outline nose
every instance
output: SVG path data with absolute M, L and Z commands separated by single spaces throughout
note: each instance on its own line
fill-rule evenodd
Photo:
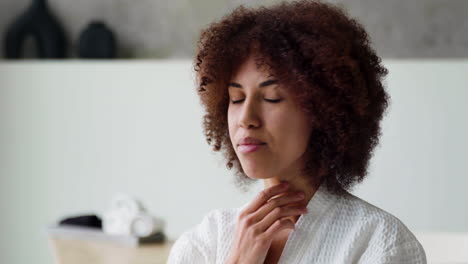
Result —
M 247 129 L 252 127 L 256 127 L 260 126 L 260 119 L 258 113 L 258 107 L 252 98 L 249 99 L 251 100 L 245 99 L 242 105 L 240 106 L 242 107 L 240 113 L 239 121 L 239 126 Z

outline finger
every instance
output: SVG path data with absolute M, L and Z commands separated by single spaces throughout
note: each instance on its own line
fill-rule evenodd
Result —
M 244 208 L 243 211 L 248 214 L 255 212 L 265 203 L 272 197 L 281 193 L 285 191 L 290 187 L 283 184 L 285 183 L 281 184 L 278 184 L 274 186 L 264 189 L 255 197 L 253 201 Z
M 253 218 L 254 218 L 254 222 L 260 221 L 262 219 L 277 207 L 289 206 L 293 207 L 296 206 L 300 206 L 300 201 L 304 199 L 304 194 L 301 190 L 297 192 L 290 192 L 283 196 L 273 198 L 268 201 L 255 212 Z
M 288 206 L 284 206 L 282 207 L 276 207 L 261 220 L 255 224 L 255 230 L 257 230 L 262 233 L 266 230 L 277 221 L 282 218 L 290 216 L 294 216 L 306 213 L 305 207 L 301 206 L 290 207 Z
M 277 219 L 263 234 L 266 238 L 273 239 L 274 236 L 279 232 L 286 229 L 294 229 L 295 227 L 295 223 L 291 220 L 287 218 L 280 218 L 282 219 Z

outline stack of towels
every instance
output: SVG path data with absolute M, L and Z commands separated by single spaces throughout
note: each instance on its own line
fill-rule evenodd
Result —
M 164 220 L 150 215 L 140 201 L 129 195 L 121 193 L 122 194 L 117 194 L 111 199 L 110 207 L 102 216 L 102 227 L 104 232 L 108 234 L 119 235 L 129 235 L 142 238 L 150 236 L 163 231 L 165 224 Z

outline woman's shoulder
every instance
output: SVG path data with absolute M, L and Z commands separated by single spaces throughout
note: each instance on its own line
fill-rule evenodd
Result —
M 423 247 L 411 231 L 401 220 L 391 213 L 361 198 L 350 193 L 348 193 L 340 199 L 339 205 L 341 213 L 348 217 L 349 221 L 359 226 L 360 237 L 368 241 L 370 246 L 369 251 L 382 256 L 390 254 L 403 255 L 414 255 L 415 258 L 420 258 L 425 260 L 425 253 Z
M 411 233 L 407 227 L 401 220 L 391 213 L 351 193 L 348 193 L 340 199 L 340 210 L 345 214 L 350 216 L 350 218 L 354 218 L 359 219 L 360 223 L 365 223 L 376 228 L 388 231 L 392 230 L 407 233 Z
M 196 225 L 184 232 L 184 235 L 190 237 L 194 237 L 195 239 L 199 239 L 206 242 L 208 238 L 213 238 L 217 237 L 219 233 L 222 233 L 225 229 L 233 224 L 235 224 L 237 213 L 238 208 L 216 208 L 208 211 L 201 219 Z
M 234 233 L 230 229 L 235 223 L 237 208 L 219 208 L 217 209 L 212 209 L 205 214 L 198 223 L 182 233 L 173 244 L 169 257 L 168 263 L 214 263 L 213 258 L 217 255 L 217 251 L 221 243 L 229 242 L 229 234 Z
M 240 208 L 239 207 L 235 208 L 218 208 L 212 209 L 204 216 L 199 225 L 202 227 L 207 227 L 221 231 L 233 225 L 237 222 L 237 218 Z

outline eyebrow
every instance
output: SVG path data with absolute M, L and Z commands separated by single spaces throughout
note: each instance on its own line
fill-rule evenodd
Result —
M 266 81 L 265 81 L 259 84 L 259 86 L 260 88 L 275 84 L 279 83 L 278 82 L 277 80 L 268 80 Z M 230 82 L 228 86 L 230 87 L 239 88 L 243 88 L 242 85 L 239 84 L 234 82 Z

